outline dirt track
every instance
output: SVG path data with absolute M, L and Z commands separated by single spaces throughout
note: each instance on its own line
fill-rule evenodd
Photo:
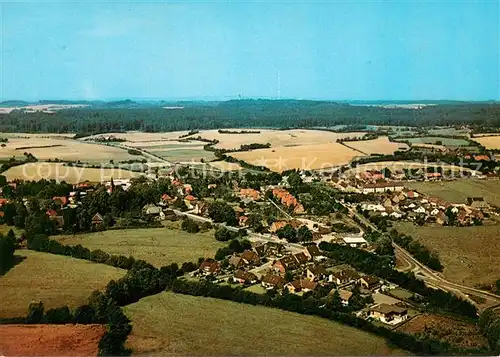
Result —
M 98 351 L 98 343 L 105 331 L 104 325 L 0 325 L 0 356 L 96 356 Z

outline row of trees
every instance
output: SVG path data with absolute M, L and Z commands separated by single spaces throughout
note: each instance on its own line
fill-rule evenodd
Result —
M 0 275 L 2 275 L 10 269 L 15 263 L 15 258 L 14 254 L 16 246 L 16 239 L 14 234 L 11 229 L 6 237 L 0 234 Z
M 227 285 L 219 285 L 204 281 L 189 281 L 181 279 L 174 279 L 168 289 L 175 293 L 216 298 L 245 304 L 258 305 L 290 311 L 297 313 L 317 316 L 342 323 L 386 338 L 394 345 L 414 353 L 427 355 L 453 353 L 462 353 L 447 343 L 429 338 L 425 336 L 417 336 L 399 332 L 374 324 L 364 319 L 357 317 L 350 313 L 342 312 L 342 307 L 333 301 L 325 305 L 323 300 L 318 300 L 312 295 L 307 294 L 303 296 L 285 293 L 281 295 L 272 292 L 265 294 L 257 294 L 247 291 L 240 287 L 235 288 Z M 465 351 L 474 354 L 482 351 Z
M 98 356 L 126 356 L 131 354 L 131 351 L 125 347 L 125 343 L 129 334 L 133 330 L 129 320 L 115 301 L 108 296 L 98 291 L 94 291 L 90 296 L 87 304 L 80 306 L 73 311 L 66 306 L 45 310 L 43 303 L 39 302 L 30 304 L 25 321 L 28 324 L 66 324 L 70 323 L 83 324 L 107 324 L 107 330 L 99 342 L 98 351 Z
M 417 110 L 412 110 L 401 108 L 386 108 L 374 106 L 359 106 L 326 101 L 284 100 L 252 100 L 248 99 L 213 103 L 185 102 L 176 104 L 183 106 L 183 110 L 164 110 L 165 103 L 142 103 L 130 102 L 118 105 L 107 103 L 93 103 L 88 107 L 63 110 L 50 114 L 41 112 L 31 113 L 15 110 L 8 114 L 0 114 L 0 132 L 50 132 L 99 133 L 134 130 L 156 132 L 203 129 L 267 127 L 282 128 L 296 128 L 331 127 L 337 125 L 352 125 L 348 129 L 368 125 L 401 125 L 406 126 L 461 125 L 465 123 L 480 127 L 500 127 L 500 106 L 495 103 L 440 103 Z
M 426 247 L 420 243 L 414 240 L 412 236 L 401 234 L 394 229 L 392 229 L 389 233 L 394 242 L 405 249 L 416 259 L 421 263 L 436 271 L 443 271 L 443 266 L 436 251 L 431 251 Z

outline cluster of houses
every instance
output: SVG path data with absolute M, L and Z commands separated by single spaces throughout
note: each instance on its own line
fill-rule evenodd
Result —
M 371 216 L 378 215 L 396 220 L 404 220 L 414 221 L 421 220 L 431 223 L 435 222 L 441 225 L 446 225 L 451 224 L 450 217 L 455 217 L 455 223 L 462 226 L 470 225 L 477 221 L 482 221 L 484 218 L 484 214 L 490 207 L 483 197 L 469 197 L 466 203 L 460 204 L 453 204 L 441 199 L 437 197 L 427 196 L 412 190 L 407 191 L 395 192 L 388 192 L 384 194 L 379 203 L 364 203 L 359 206 L 362 211 L 369 211 Z
M 213 259 L 206 259 L 200 264 L 199 269 L 191 274 L 200 277 L 209 277 L 218 282 L 226 282 L 248 286 L 259 284 L 264 291 L 269 290 L 274 290 L 281 294 L 285 289 L 288 293 L 301 295 L 305 293 L 312 292 L 326 286 L 331 289 L 329 295 L 338 292 L 343 306 L 348 306 L 353 295 L 352 290 L 356 285 L 365 296 L 377 293 L 385 288 L 387 283 L 376 276 L 360 274 L 351 268 L 344 268 L 332 266 L 322 254 L 316 244 L 310 244 L 305 246 L 303 251 L 293 253 L 287 250 L 281 243 L 267 242 L 256 246 L 241 253 L 230 256 L 227 262 L 220 262 Z M 387 324 L 395 324 L 405 320 L 407 316 L 406 309 L 394 305 L 382 304 L 375 304 L 367 309 L 368 313 L 367 317 L 375 319 Z

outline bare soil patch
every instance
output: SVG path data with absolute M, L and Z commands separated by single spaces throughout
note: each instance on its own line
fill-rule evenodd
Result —
M 98 345 L 99 341 L 106 331 L 104 325 L 0 325 L 0 355 L 7 356 L 96 356 L 98 351 Z

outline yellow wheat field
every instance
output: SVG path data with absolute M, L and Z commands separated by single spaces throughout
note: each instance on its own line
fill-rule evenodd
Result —
M 36 162 L 38 163 L 29 163 L 18 166 L 12 167 L 3 173 L 9 181 L 18 179 L 21 180 L 30 180 L 37 181 L 43 179 L 49 180 L 53 179 L 59 182 L 65 181 L 73 184 L 86 181 L 99 182 L 109 181 L 111 178 L 116 179 L 123 179 L 139 177 L 141 173 L 129 171 L 130 170 L 108 168 L 104 169 L 75 167 L 66 166 L 60 163 Z
M 359 141 L 347 142 L 344 144 L 367 155 L 376 154 L 380 154 L 384 155 L 393 154 L 395 151 L 408 149 L 408 145 L 404 143 L 390 142 L 387 136 L 383 136 L 373 140 Z
M 263 144 L 270 143 L 272 147 L 289 146 L 296 146 L 322 144 L 336 142 L 336 139 L 348 137 L 361 137 L 366 134 L 361 132 L 343 133 L 339 133 L 317 130 L 303 130 L 299 129 L 291 130 L 248 129 L 227 129 L 225 130 L 238 131 L 244 130 L 251 131 L 260 131 L 259 134 L 222 134 L 215 130 L 202 131 L 194 136 L 200 136 L 203 138 L 211 140 L 219 140 L 219 142 L 215 147 L 223 149 L 238 149 L 242 144 L 258 143 Z
M 499 134 L 494 136 L 488 136 L 474 137 L 473 140 L 477 142 L 483 146 L 487 149 L 495 150 L 496 149 L 500 149 L 500 138 Z
M 269 149 L 262 149 L 244 152 L 238 152 L 230 155 L 237 159 L 242 160 L 254 165 L 266 167 L 273 171 L 280 172 L 292 169 L 296 169 L 313 170 L 332 167 L 349 163 L 352 158 L 361 154 L 347 147 L 337 143 L 325 143 L 323 144 L 318 144 L 287 147 L 283 146 Z

